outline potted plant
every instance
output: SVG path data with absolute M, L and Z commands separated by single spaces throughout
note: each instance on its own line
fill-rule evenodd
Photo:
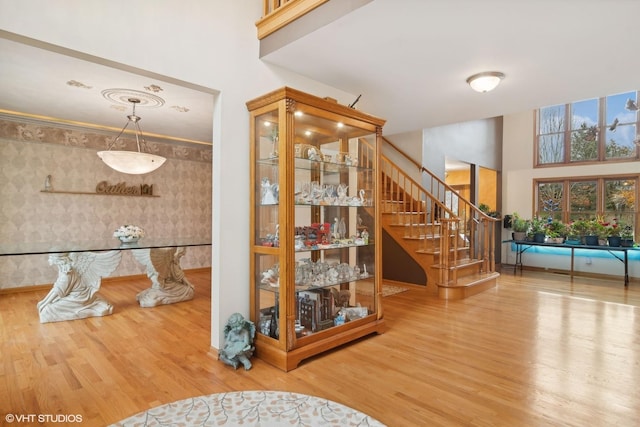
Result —
M 478 204 L 478 209 L 488 216 L 494 218 L 500 218 L 500 212 L 491 209 L 489 205 L 482 203 Z
M 513 231 L 512 236 L 514 241 L 525 241 L 530 225 L 530 221 L 521 217 L 516 211 L 512 215 L 512 219 L 511 226 Z
M 567 241 L 564 243 L 571 244 L 582 244 L 587 228 L 587 221 L 583 219 L 574 220 L 569 224 L 568 231 Z
M 546 227 L 547 231 L 546 232 L 548 237 L 548 241 L 555 243 L 563 243 L 568 233 L 567 229 L 567 225 L 560 221 L 555 219 L 548 223 Z
M 586 245 L 594 246 L 598 246 L 600 237 L 604 235 L 604 227 L 601 223 L 597 218 L 594 218 L 586 221 L 585 240 Z
M 535 242 L 540 243 L 544 243 L 546 238 L 548 220 L 538 217 L 534 217 L 531 221 L 530 228 L 528 234 Z
M 633 247 L 634 245 L 634 233 L 633 228 L 632 226 L 627 224 L 628 225 L 622 225 L 620 226 L 621 230 L 620 232 L 621 242 L 621 246 L 626 247 Z
M 617 218 L 613 218 L 610 222 L 603 223 L 606 235 L 608 245 L 613 247 L 617 247 L 621 246 L 621 228 L 618 222 Z

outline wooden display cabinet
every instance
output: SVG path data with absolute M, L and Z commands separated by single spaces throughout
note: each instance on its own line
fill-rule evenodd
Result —
M 256 356 L 285 371 L 295 369 L 302 360 L 369 334 L 384 332 L 381 302 L 381 233 L 379 217 L 379 166 L 380 139 L 384 121 L 338 103 L 285 87 L 246 103 L 250 112 L 251 140 L 251 267 L 250 318 L 256 325 Z

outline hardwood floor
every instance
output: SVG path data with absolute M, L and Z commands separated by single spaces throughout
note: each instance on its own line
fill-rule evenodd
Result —
M 391 426 L 635 426 L 640 418 L 640 285 L 634 282 L 626 290 L 620 281 L 597 280 L 525 271 L 522 276 L 504 272 L 495 288 L 462 301 L 443 301 L 419 288 L 384 298 L 384 311 L 388 329 L 385 334 L 371 336 L 306 361 L 288 374 L 254 358 L 252 371 L 235 370 L 210 356 L 210 275 L 206 272 L 187 272 L 197 289 L 194 301 L 153 308 L 140 308 L 135 301 L 135 294 L 149 286 L 146 279 L 105 283 L 100 293 L 116 306 L 112 316 L 40 325 L 35 305 L 47 292 L 39 291 L 0 295 L 0 417 L 5 423 L 5 414 L 80 414 L 83 426 L 104 426 L 154 406 L 194 396 L 236 390 L 285 390 L 328 398 L 366 413 Z

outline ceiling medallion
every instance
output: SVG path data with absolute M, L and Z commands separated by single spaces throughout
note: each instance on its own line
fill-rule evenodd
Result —
M 130 89 L 114 88 L 112 89 L 106 89 L 101 92 L 103 97 L 108 100 L 123 105 L 131 105 L 130 99 L 134 98 L 139 100 L 138 106 L 152 108 L 157 108 L 163 106 L 165 103 L 164 99 L 158 96 L 144 92 Z

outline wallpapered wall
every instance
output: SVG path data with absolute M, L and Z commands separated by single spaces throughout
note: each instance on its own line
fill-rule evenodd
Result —
M 105 149 L 113 135 L 103 135 L 81 130 L 57 128 L 51 125 L 0 119 L 0 244 L 15 242 L 53 242 L 63 240 L 86 240 L 111 237 L 115 229 L 124 224 L 135 224 L 144 228 L 147 235 L 165 237 L 211 236 L 212 200 L 211 146 L 175 146 L 147 141 L 152 152 L 168 157 L 166 163 L 156 171 L 145 175 L 126 175 L 110 169 L 97 156 L 97 151 Z M 0 256 L 0 289 L 30 286 L 53 283 L 57 276 L 57 268 L 48 265 L 48 255 Z M 103 180 L 113 184 L 124 182 L 128 185 L 153 184 L 153 194 L 160 197 L 143 197 L 46 193 L 42 192 L 47 175 L 51 175 L 52 188 L 58 191 L 95 192 L 96 185 Z M 211 246 L 188 248 L 180 264 L 185 269 L 211 266 Z M 144 268 L 125 250 L 119 268 L 110 276 L 123 276 L 146 273 Z

